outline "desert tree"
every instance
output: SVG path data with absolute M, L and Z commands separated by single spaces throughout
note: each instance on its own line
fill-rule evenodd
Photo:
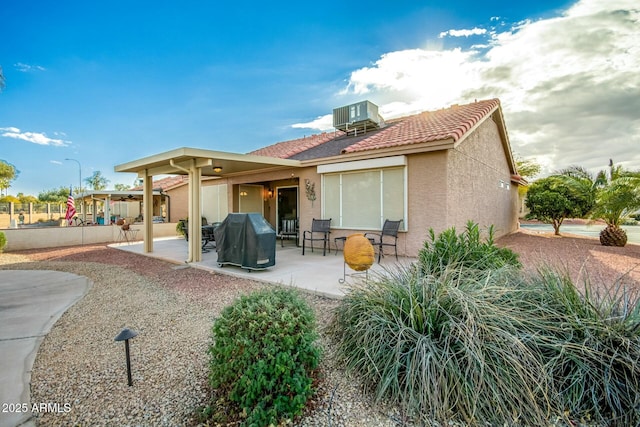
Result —
M 590 195 L 571 187 L 566 180 L 558 176 L 551 176 L 537 180 L 530 185 L 527 194 L 526 205 L 529 210 L 527 218 L 532 219 L 537 219 L 553 226 L 555 235 L 560 235 L 560 228 L 563 222 L 567 218 L 580 218 L 589 213 L 593 206 L 593 199 Z

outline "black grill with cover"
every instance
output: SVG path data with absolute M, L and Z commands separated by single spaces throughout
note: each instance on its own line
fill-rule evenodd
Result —
M 225 219 L 214 231 L 219 267 L 228 264 L 252 270 L 264 269 L 275 265 L 276 233 L 272 227 L 260 213 L 230 213 Z

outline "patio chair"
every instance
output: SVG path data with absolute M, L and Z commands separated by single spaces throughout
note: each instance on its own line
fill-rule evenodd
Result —
M 327 255 L 326 254 L 326 249 L 329 243 L 329 239 L 331 218 L 329 219 L 315 219 L 315 217 L 312 221 L 312 226 L 310 231 L 308 230 L 304 231 L 303 236 L 303 248 L 302 255 L 306 254 L 305 253 L 305 247 L 306 241 L 310 241 L 311 249 L 313 253 L 313 243 L 316 241 L 323 241 L 323 256 Z
M 294 237 L 296 246 L 299 246 L 298 240 L 299 230 L 298 219 L 283 219 L 281 225 L 280 232 L 281 246 L 284 247 L 284 238 Z
M 374 247 L 378 246 L 378 263 L 380 263 L 381 257 L 384 256 L 383 249 L 384 246 L 394 246 L 396 260 L 398 260 L 397 245 L 398 231 L 403 220 L 394 221 L 386 219 L 383 226 L 381 233 L 368 232 L 364 234 L 365 237 L 374 239 L 373 244 Z
M 216 228 L 222 224 L 221 222 L 214 222 L 214 223 L 202 226 L 202 230 L 203 250 L 209 250 L 207 248 L 211 248 L 215 249 L 216 247 L 215 235 L 214 232 Z

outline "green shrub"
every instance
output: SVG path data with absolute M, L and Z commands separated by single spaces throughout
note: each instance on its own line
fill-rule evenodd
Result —
M 2 252 L 4 248 L 5 247 L 7 242 L 5 234 L 2 232 L 0 232 L 0 252 Z
M 179 235 L 184 236 L 186 236 L 188 231 L 187 226 L 188 228 L 188 219 L 181 219 L 177 222 L 176 227 L 176 231 Z
M 176 223 L 176 231 L 179 235 L 184 236 L 188 241 L 188 216 L 187 218 L 181 219 Z M 203 225 L 207 225 L 207 218 L 205 217 L 201 217 L 201 224 Z
M 208 350 L 211 356 L 210 369 L 210 384 L 215 389 L 221 388 L 231 402 L 235 402 L 246 415 L 245 425 L 267 426 L 300 414 L 312 392 L 312 372 L 318 365 L 320 352 L 314 343 L 317 338 L 314 315 L 307 303 L 293 289 L 270 289 L 252 293 L 237 300 L 230 306 L 226 307 L 213 325 L 214 342 Z
M 429 229 L 430 241 L 426 241 L 418 256 L 420 268 L 427 274 L 436 274 L 444 270 L 447 266 L 472 268 L 483 270 L 499 268 L 506 265 L 520 266 L 518 255 L 509 249 L 496 247 L 493 240 L 494 234 L 493 226 L 489 227 L 486 240 L 482 239 L 478 224 L 469 221 L 464 232 L 458 235 L 455 228 L 446 229 L 436 237 L 434 230 Z
M 511 261 L 502 262 L 491 250 L 478 250 L 478 245 L 446 231 L 446 236 L 434 239 L 434 254 L 423 252 L 419 268 L 409 267 L 370 277 L 369 282 L 353 285 L 337 309 L 330 329 L 347 367 L 358 374 L 375 393 L 375 397 L 398 405 L 408 415 L 419 419 L 424 424 L 458 422 L 479 425 L 640 425 L 640 304 L 619 282 L 606 294 L 594 293 L 595 286 L 585 282 L 582 293 L 566 274 L 548 269 L 527 276 Z

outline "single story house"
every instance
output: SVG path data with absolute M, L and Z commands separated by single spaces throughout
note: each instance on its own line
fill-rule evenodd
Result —
M 493 224 L 498 236 L 510 233 L 518 228 L 518 186 L 524 183 L 517 173 L 499 99 L 490 99 L 385 121 L 378 113 L 377 106 L 366 101 L 334 109 L 333 115 L 335 130 L 275 144 L 244 154 L 189 148 L 180 148 L 116 166 L 115 172 L 135 172 L 143 181 L 143 197 L 151 197 L 154 175 L 185 175 L 163 190 L 171 198 L 171 217 L 174 221 L 189 216 L 189 236 L 200 236 L 201 215 L 210 222 L 222 221 L 229 212 L 260 212 L 279 232 L 283 219 L 299 219 L 300 232 L 310 229 L 313 218 L 331 218 L 331 238 L 381 229 L 385 219 L 403 220 L 398 243 L 398 254 L 416 256 L 432 228 L 437 232 L 453 226 L 461 230 L 469 219 L 485 227 Z M 201 261 L 200 239 L 190 239 L 188 261 Z M 145 223 L 145 252 L 153 251 L 151 223 Z

